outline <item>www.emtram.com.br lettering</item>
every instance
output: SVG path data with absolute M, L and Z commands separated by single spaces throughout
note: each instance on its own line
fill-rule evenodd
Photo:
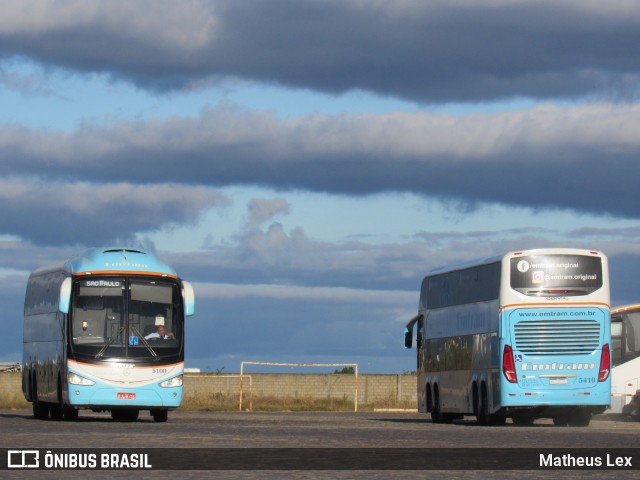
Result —
M 112 453 L 93 454 L 71 453 L 55 453 L 47 452 L 44 456 L 44 467 L 55 469 L 90 469 L 94 468 L 109 469 L 150 469 L 152 466 L 149 461 L 148 454 L 132 453 L 128 454 Z
M 546 454 L 540 454 L 540 467 L 628 467 L 632 467 L 632 457 L 622 456 L 617 456 L 609 454 L 605 456 L 577 456 L 569 454 L 560 455 Z

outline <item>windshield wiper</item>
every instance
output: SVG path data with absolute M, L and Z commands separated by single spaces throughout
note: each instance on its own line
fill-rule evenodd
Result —
M 146 347 L 151 354 L 153 356 L 154 360 L 159 360 L 159 357 L 146 339 L 135 326 L 131 326 L 131 330 L 132 332 L 137 334 L 145 347 Z
M 104 356 L 105 351 L 109 348 L 120 335 L 124 330 L 126 325 L 122 325 L 119 330 L 118 330 L 114 336 L 110 337 L 109 341 L 105 344 L 103 348 L 98 352 L 94 358 L 98 359 Z

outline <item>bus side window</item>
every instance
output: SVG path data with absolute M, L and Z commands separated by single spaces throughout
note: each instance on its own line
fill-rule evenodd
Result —
M 625 318 L 623 323 L 624 327 L 623 327 L 625 343 L 624 347 L 625 349 L 624 354 L 627 360 L 634 358 L 639 355 L 638 349 L 640 349 L 640 345 L 637 336 L 640 332 L 636 331 L 638 326 L 636 322 L 633 322 L 631 318 Z
M 423 345 L 424 335 L 424 317 L 422 317 L 418 322 L 416 338 L 416 345 L 417 349 L 421 349 Z
M 619 316 L 615 316 L 611 318 L 611 327 L 612 357 L 612 362 L 613 366 L 619 365 L 623 360 L 623 329 L 622 318 Z

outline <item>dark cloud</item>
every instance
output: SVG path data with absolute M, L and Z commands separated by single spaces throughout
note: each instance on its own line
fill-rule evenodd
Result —
M 22 323 L 24 300 L 24 293 L 26 288 L 27 278 L 26 276 L 11 275 L 6 277 L 0 277 L 0 305 L 2 305 L 3 315 L 3 322 L 2 335 L 0 335 L 0 362 L 5 361 L 20 361 L 22 357 Z
M 130 240 L 138 233 L 153 232 L 173 226 L 194 223 L 204 211 L 216 206 L 224 205 L 228 200 L 220 193 L 205 187 L 187 187 L 175 184 L 136 185 L 125 183 L 92 184 L 87 182 L 47 182 L 14 178 L 0 180 L 0 203 L 11 207 L 0 209 L 0 234 L 16 235 L 37 244 L 56 245 L 105 245 L 119 241 Z
M 619 251 L 609 255 L 609 261 L 612 295 L 611 302 L 613 307 L 635 303 L 636 304 L 640 303 L 640 283 L 638 280 L 638 268 L 640 268 L 640 253 L 633 247 L 625 251 Z
M 407 0 L 397 2 L 324 0 L 258 0 L 248 3 L 231 0 L 175 2 L 142 0 L 114 5 L 110 2 L 57 2 L 45 0 L 31 2 L 28 9 L 19 1 L 3 5 L 3 17 L 0 21 L 0 56 L 25 56 L 43 64 L 83 72 L 102 72 L 154 91 L 189 88 L 199 83 L 224 78 L 236 78 L 335 93 L 359 89 L 422 102 L 474 102 L 516 97 L 549 98 L 578 98 L 587 95 L 637 96 L 640 77 L 640 63 L 634 47 L 640 43 L 640 18 L 634 3 L 620 0 L 605 3 L 562 1 L 553 2 L 500 0 L 435 2 Z
M 107 127 L 83 127 L 70 134 L 36 131 L 7 126 L 0 134 L 0 166 L 6 175 L 29 175 L 46 170 L 48 177 L 69 181 L 153 183 L 171 182 L 195 185 L 219 186 L 249 184 L 266 186 L 281 190 L 296 189 L 355 195 L 402 191 L 453 201 L 470 212 L 478 202 L 493 202 L 539 209 L 563 208 L 635 218 L 640 215 L 640 198 L 633 195 L 640 172 L 640 142 L 636 133 L 640 128 L 640 108 L 636 106 L 598 104 L 568 108 L 540 106 L 529 110 L 459 117 L 421 113 L 366 115 L 313 116 L 283 120 L 266 113 L 249 113 L 226 108 L 205 111 L 198 119 L 172 118 L 162 121 L 122 123 Z

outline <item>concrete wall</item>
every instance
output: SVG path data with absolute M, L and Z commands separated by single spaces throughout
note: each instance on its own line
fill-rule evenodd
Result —
M 22 391 L 22 376 L 21 372 L 16 372 L 6 373 L 0 373 L 0 408 L 15 408 L 30 407 L 31 404 L 25 401 Z
M 249 395 L 249 375 L 251 379 L 253 397 L 326 399 L 331 398 L 353 402 L 357 391 L 359 405 L 370 405 L 391 408 L 417 408 L 416 375 L 401 375 L 375 374 L 359 375 L 357 381 L 354 374 L 245 374 L 243 381 L 243 395 Z M 232 376 L 207 374 L 187 374 L 185 378 L 185 397 L 193 396 L 199 393 L 212 398 L 221 397 L 239 397 L 240 379 Z
M 261 397 L 276 398 L 300 398 L 323 399 L 331 398 L 353 402 L 355 394 L 355 375 L 351 374 L 245 374 L 243 381 L 243 394 L 248 400 L 249 390 L 249 379 L 247 375 L 251 375 L 252 392 L 253 398 L 257 400 Z M 359 405 L 385 408 L 417 408 L 416 389 L 416 375 L 405 375 L 368 374 L 358 376 L 357 392 Z M 225 375 L 203 374 L 190 374 L 185 374 L 184 387 L 185 400 L 197 397 L 201 402 L 211 398 L 239 398 L 240 378 Z M 0 373 L 0 406 L 10 398 L 22 398 L 21 385 L 21 373 Z
M 8 395 L 17 393 L 22 394 L 21 372 L 13 372 L 11 373 L 0 373 L 0 395 Z

